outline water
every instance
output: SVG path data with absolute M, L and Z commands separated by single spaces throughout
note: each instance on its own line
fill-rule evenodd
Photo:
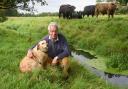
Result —
M 85 67 L 93 73 L 100 77 L 106 81 L 106 83 L 111 83 L 113 85 L 120 87 L 122 89 L 123 88 L 128 89 L 128 76 L 121 75 L 117 74 L 113 74 L 102 71 L 99 70 L 93 67 L 92 67 L 85 63 L 85 61 L 86 61 L 90 60 L 88 56 L 86 58 L 82 53 L 82 56 L 79 52 L 78 54 L 78 50 L 77 52 L 72 52 L 72 55 L 75 60 L 76 60 Z M 95 56 L 91 55 L 92 60 L 96 60 L 94 59 L 92 58 L 97 58 Z M 86 52 L 85 53 L 86 55 Z

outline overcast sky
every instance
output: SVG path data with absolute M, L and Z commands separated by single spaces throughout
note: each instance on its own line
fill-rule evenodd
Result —
M 83 10 L 84 6 L 90 5 L 94 5 L 96 2 L 96 0 L 47 0 L 45 1 L 49 4 L 45 6 L 40 6 L 39 4 L 35 5 L 35 10 L 36 8 L 38 12 L 35 13 L 49 12 L 58 12 L 59 10 L 60 5 L 64 4 L 68 4 L 73 5 L 77 8 L 75 9 L 76 11 Z

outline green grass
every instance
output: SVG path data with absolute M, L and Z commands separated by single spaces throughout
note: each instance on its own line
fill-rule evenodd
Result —
M 107 67 L 107 69 L 102 68 L 102 70 L 107 70 L 107 72 L 113 72 L 111 70 L 112 68 L 116 68 L 117 70 L 117 71 L 113 73 L 119 73 L 123 74 L 128 75 L 128 59 L 127 53 L 128 53 L 128 34 L 128 28 L 127 30 L 128 22 L 127 15 L 116 15 L 114 19 L 107 20 L 107 19 L 106 15 L 105 17 L 93 18 L 86 18 L 79 20 L 74 20 L 68 21 L 68 26 L 65 22 L 65 20 L 61 19 L 60 23 L 64 26 L 61 28 L 64 34 L 66 34 L 66 35 L 69 40 L 76 48 L 85 50 L 94 51 L 92 52 L 99 56 L 102 56 L 103 59 L 97 60 L 96 59 L 97 63 L 101 60 L 101 61 L 103 60 L 103 66 L 106 65 Z M 105 61 L 104 59 L 108 59 L 106 60 Z M 96 68 L 98 67 L 96 66 L 95 66 Z M 91 63 L 93 64 L 95 63 Z M 93 66 L 95 65 L 91 65 Z M 110 71 L 109 70 L 110 68 Z
M 49 22 L 53 21 L 57 21 L 60 25 L 60 32 L 61 32 L 68 38 L 68 42 L 75 47 L 80 49 L 93 51 L 95 54 L 109 58 L 109 52 L 115 52 L 115 51 L 117 46 L 118 48 L 119 53 L 121 49 L 119 49 L 120 45 L 125 48 L 126 46 L 127 48 L 127 41 L 125 38 L 127 35 L 128 30 L 126 29 L 127 23 L 123 24 L 121 24 L 128 21 L 127 16 L 118 16 L 113 19 L 114 20 L 107 21 L 107 17 L 102 17 L 98 19 L 94 18 L 86 18 L 79 20 L 78 19 L 70 20 L 58 19 L 58 17 L 9 17 L 7 21 L 0 24 L 0 72 L 1 70 L 0 77 L 0 88 L 3 89 L 118 89 L 106 83 L 100 78 L 99 78 L 92 74 L 82 66 L 80 65 L 75 61 L 71 58 L 71 69 L 70 76 L 68 80 L 63 80 L 62 70 L 61 72 L 59 69 L 49 67 L 47 70 L 40 70 L 34 71 L 31 73 L 26 73 L 24 74 L 19 72 L 19 64 L 22 58 L 25 56 L 28 49 L 37 42 L 44 36 L 47 34 L 47 27 Z M 100 63 L 100 64 L 106 68 L 105 63 L 103 58 L 100 58 L 99 61 L 102 60 L 102 62 L 98 62 L 96 59 L 96 64 Z M 119 27 L 116 25 L 120 25 L 120 32 L 116 31 Z M 108 49 L 105 47 L 109 46 L 110 48 Z M 112 45 L 116 44 L 117 45 L 116 47 Z M 123 39 L 124 41 L 121 40 Z

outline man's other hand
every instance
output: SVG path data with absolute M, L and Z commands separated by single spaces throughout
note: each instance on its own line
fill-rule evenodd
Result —
M 53 58 L 55 59 L 52 60 L 52 64 L 54 65 L 58 63 L 57 62 L 58 57 L 57 56 Z

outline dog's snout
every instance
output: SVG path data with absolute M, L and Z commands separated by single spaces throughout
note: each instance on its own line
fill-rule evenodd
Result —
M 48 49 L 48 45 L 46 43 L 44 46 L 45 49 Z
M 49 46 L 45 45 L 45 48 L 48 49 L 48 47 Z

